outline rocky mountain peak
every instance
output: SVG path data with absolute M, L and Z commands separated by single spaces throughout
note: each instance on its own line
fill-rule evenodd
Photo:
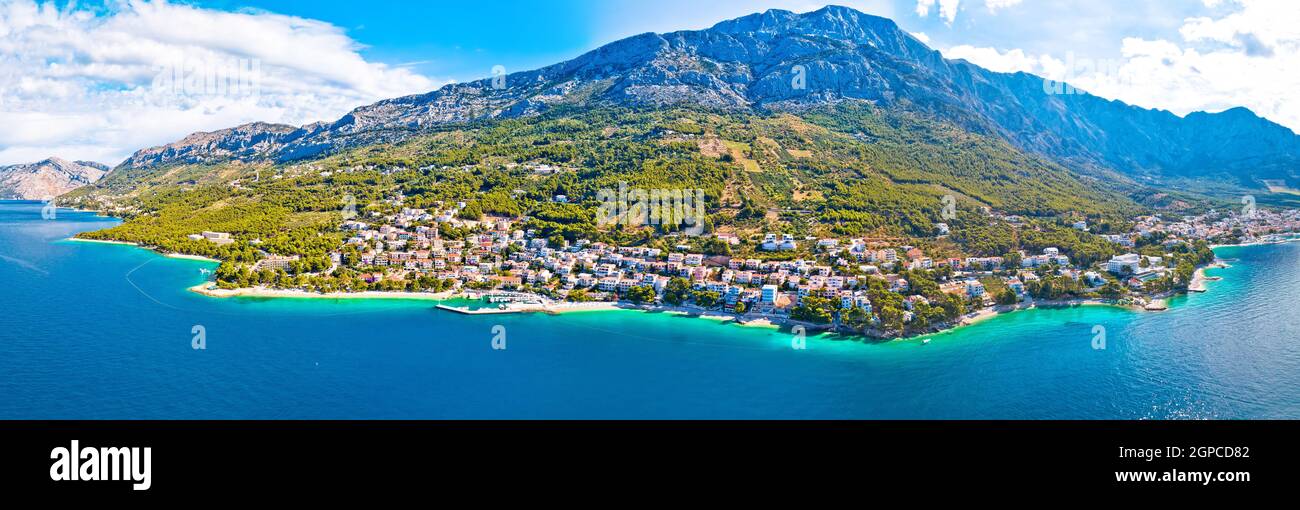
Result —
M 6 166 L 0 167 L 0 199 L 11 200 L 43 200 L 58 196 L 83 186 L 95 183 L 107 173 L 109 167 L 100 163 L 88 162 L 74 162 L 56 157 L 51 157 L 39 162 Z
M 901 29 L 893 21 L 841 6 L 829 6 L 807 13 L 771 10 L 721 22 L 708 29 L 637 35 L 602 46 L 569 61 L 534 70 L 450 85 L 429 93 L 386 100 L 356 109 L 337 121 L 301 127 L 256 123 L 211 133 L 196 133 L 177 143 L 140 151 L 125 164 L 137 168 L 178 162 L 199 163 L 229 159 L 286 161 L 315 157 L 351 147 L 399 141 L 436 126 L 480 120 L 536 116 L 562 106 L 603 107 L 649 107 L 686 106 L 756 113 L 844 100 L 869 102 L 884 108 L 901 108 L 941 119 L 973 132 L 1000 137 L 1016 146 L 1063 162 L 1136 173 L 1194 175 L 1216 172 L 1234 173 L 1245 182 L 1255 179 L 1295 180 L 1300 141 L 1294 133 L 1240 108 L 1217 114 L 1194 114 L 1183 118 L 1085 94 L 1054 95 L 1045 90 L 1043 78 L 1023 73 L 995 73 L 964 61 L 950 61 Z M 1221 144 L 1215 136 L 1230 134 L 1234 144 Z

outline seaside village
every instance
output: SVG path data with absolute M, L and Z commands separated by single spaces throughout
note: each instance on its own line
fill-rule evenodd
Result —
M 767 233 L 757 248 L 761 253 L 794 252 L 805 242 L 814 245 L 812 257 L 789 260 L 712 256 L 696 253 L 641 247 L 623 247 L 583 240 L 557 247 L 532 232 L 515 228 L 518 219 L 499 219 L 477 222 L 457 218 L 462 203 L 442 211 L 403 208 L 397 214 L 349 220 L 342 224 L 348 248 L 332 253 L 330 273 L 340 266 L 356 270 L 367 283 L 429 277 L 456 282 L 453 291 L 510 296 L 509 301 L 548 306 L 581 295 L 584 301 L 632 301 L 637 304 L 661 302 L 675 277 L 689 282 L 690 290 L 712 296 L 701 308 L 768 317 L 786 317 L 807 295 L 831 300 L 844 309 L 872 310 L 865 279 L 878 278 L 891 290 L 906 295 L 910 284 L 898 271 L 949 269 L 939 287 L 944 293 L 963 296 L 978 306 L 995 304 L 984 282 L 999 281 L 1022 301 L 1030 299 L 1026 287 L 1047 269 L 1096 289 L 1113 280 L 1140 292 L 1144 282 L 1165 276 L 1168 270 L 1162 257 L 1125 253 L 1090 267 L 1078 267 L 1056 247 L 1022 255 L 1014 266 L 1002 257 L 934 258 L 912 246 L 884 246 L 861 239 L 801 238 L 785 233 Z M 1231 237 L 1241 243 L 1274 241 L 1278 233 L 1300 231 L 1300 210 L 1277 213 L 1261 210 L 1251 216 L 1213 213 L 1169 221 L 1156 217 L 1137 218 L 1133 233 L 1103 236 L 1122 247 L 1133 248 L 1137 239 L 1162 233 L 1164 248 L 1199 240 L 1215 241 Z M 253 269 L 289 269 L 298 258 L 267 255 Z M 440 239 L 439 224 L 467 227 L 474 233 L 461 240 Z M 231 243 L 228 233 L 206 232 L 193 237 L 216 243 Z M 910 295 L 902 304 L 910 311 L 924 296 Z M 741 242 L 732 234 L 715 234 L 730 245 Z M 938 224 L 939 235 L 947 234 L 947 225 Z M 1087 224 L 1079 221 L 1073 228 L 1087 230 Z

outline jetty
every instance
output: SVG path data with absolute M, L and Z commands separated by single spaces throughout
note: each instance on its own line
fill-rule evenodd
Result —
M 466 315 L 494 315 L 505 314 L 522 313 L 529 310 L 511 308 L 491 308 L 471 309 L 467 307 L 456 307 L 440 304 L 435 306 L 437 309 Z

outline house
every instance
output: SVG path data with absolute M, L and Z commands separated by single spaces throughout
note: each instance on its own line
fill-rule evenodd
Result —
M 1129 273 L 1134 274 L 1138 273 L 1141 269 L 1140 264 L 1141 256 L 1134 253 L 1114 256 L 1111 260 L 1107 262 L 1107 271 L 1116 274 L 1123 274 L 1126 267 Z
M 774 304 L 776 301 L 778 290 L 777 285 L 769 284 L 763 286 L 761 289 L 760 299 L 762 303 L 769 304 Z
M 791 251 L 797 249 L 797 244 L 791 234 L 783 234 L 778 241 L 777 234 L 769 233 L 765 237 L 763 242 L 759 247 L 765 251 Z
M 206 240 L 215 244 L 224 245 L 232 244 L 234 241 L 229 233 L 204 231 L 201 235 Z
M 264 269 L 273 270 L 282 270 L 287 271 L 291 268 L 293 263 L 298 261 L 300 257 L 296 255 L 292 256 L 285 256 L 271 255 L 259 261 L 254 266 L 254 270 L 260 270 Z
M 982 297 L 985 293 L 985 288 L 983 284 L 977 280 L 970 280 L 966 282 L 966 291 L 969 296 L 974 297 Z
M 1005 282 L 1008 288 L 1018 295 L 1023 295 L 1025 291 L 1025 287 L 1023 282 L 1018 278 L 1012 277 Z

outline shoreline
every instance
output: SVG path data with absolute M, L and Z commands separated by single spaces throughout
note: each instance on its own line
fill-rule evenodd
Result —
M 179 253 L 167 253 L 132 242 L 107 240 L 86 239 L 75 237 L 70 237 L 64 241 L 74 242 L 113 245 L 127 246 L 145 249 L 168 258 L 183 260 L 199 261 L 220 264 L 220 260 L 208 257 Z
M 1222 277 L 1217 277 L 1207 276 L 1206 271 L 1210 269 L 1224 269 L 1230 267 L 1221 261 L 1217 261 L 1214 263 L 1197 269 L 1192 280 L 1188 286 L 1188 292 L 1203 293 L 1208 292 L 1207 282 L 1214 281 L 1221 281 Z
M 138 244 L 138 243 L 122 241 L 107 240 L 87 239 L 75 237 L 66 238 L 65 241 L 72 242 L 102 244 L 115 245 L 128 246 L 146 249 L 148 249 Z M 156 253 L 160 253 L 155 250 L 150 250 Z
M 221 261 L 212 258 L 194 255 L 190 255 L 178 253 L 169 253 L 164 255 L 165 257 L 182 260 L 198 261 L 203 262 L 215 263 L 219 264 Z
M 420 293 L 381 291 L 319 293 L 301 290 L 260 288 L 230 289 L 215 289 L 212 282 L 204 282 L 186 289 L 192 292 L 212 298 L 368 300 L 404 300 L 437 302 L 437 309 L 465 315 L 493 315 L 527 313 L 541 313 L 551 315 L 586 312 L 631 311 L 646 313 L 658 313 L 716 321 L 740 327 L 774 329 L 803 323 L 789 319 L 764 315 L 752 319 L 720 311 L 695 309 L 674 306 L 640 305 L 624 302 L 586 302 L 580 303 L 558 302 L 521 304 L 514 303 L 500 309 L 455 307 L 440 303 L 457 299 L 469 299 L 470 294 L 459 291 L 447 291 L 440 293 Z M 1121 308 L 1136 312 L 1163 312 L 1169 310 L 1168 301 L 1174 295 L 1151 298 L 1146 305 L 1132 303 L 1126 304 L 1095 298 L 1041 301 L 987 307 L 964 315 L 954 323 L 932 331 L 896 336 L 878 336 L 840 331 L 831 325 L 811 325 L 813 329 L 841 337 L 882 343 L 925 339 L 932 336 L 951 333 L 1007 314 L 1038 309 L 1054 309 L 1092 306 Z M 1205 269 L 1227 267 L 1225 263 L 1218 263 L 1198 269 L 1198 274 L 1202 276 Z M 1188 293 L 1205 291 L 1193 291 L 1189 285 Z
M 472 315 L 512 313 L 543 313 L 554 315 L 569 313 L 625 310 L 649 313 L 664 313 L 718 321 L 741 327 L 775 329 L 803 323 L 786 318 L 763 315 L 751 319 L 724 312 L 657 305 L 639 305 L 623 302 L 588 302 L 584 303 L 552 302 L 540 304 L 512 304 L 501 311 L 451 310 Z M 889 337 L 843 332 L 830 325 L 814 325 L 823 332 L 839 336 L 877 342 L 886 342 L 916 340 L 952 332 L 987 321 L 1001 315 L 1035 309 L 1066 308 L 1080 306 L 1108 306 L 1127 309 L 1138 312 L 1161 312 L 1169 310 L 1168 299 L 1177 296 L 1170 294 L 1149 297 L 1146 305 L 1117 303 L 1095 298 L 1048 301 L 991 306 L 960 317 L 955 323 L 936 330 L 903 336 Z M 212 298 L 314 299 L 351 300 L 387 300 L 446 301 L 468 297 L 465 292 L 420 293 L 381 291 L 319 293 L 300 290 L 259 288 L 226 290 L 212 288 L 213 282 L 208 281 L 188 288 L 192 292 Z M 68 241 L 129 246 L 148 250 L 167 258 L 218 263 L 222 261 L 201 256 L 162 252 L 130 242 L 83 239 L 72 237 Z M 1230 267 L 1221 260 L 1197 269 L 1195 278 L 1184 295 L 1207 292 L 1205 282 L 1223 279 L 1204 275 L 1207 269 Z M 1215 248 L 1265 245 L 1278 243 L 1251 243 L 1247 244 L 1216 246 Z M 1300 241 L 1299 237 L 1282 242 Z
M 222 299 L 233 298 L 297 299 L 328 299 L 339 300 L 390 299 L 441 301 L 453 299 L 458 295 L 450 292 L 438 293 L 419 293 L 376 291 L 319 293 L 300 290 L 263 288 L 220 289 L 212 288 L 213 282 L 204 282 L 197 285 L 189 287 L 188 291 L 209 297 Z

